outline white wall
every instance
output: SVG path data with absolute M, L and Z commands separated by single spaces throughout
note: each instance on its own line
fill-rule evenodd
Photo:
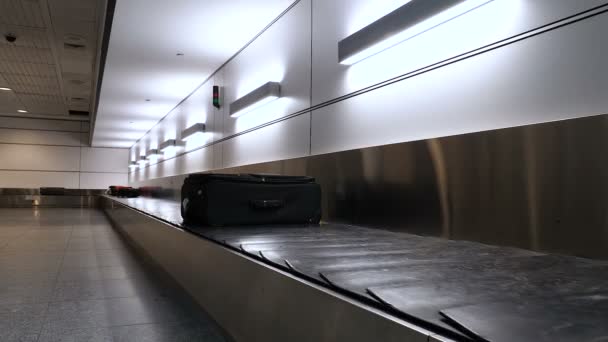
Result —
M 86 146 L 88 141 L 88 122 L 7 117 L 0 116 L 0 188 L 23 188 L 56 187 L 91 189 L 102 189 L 112 184 L 127 184 L 127 173 L 128 149 L 91 148 Z
M 338 63 L 337 42 L 403 4 L 405 0 L 368 1 L 364 0 L 302 0 L 212 78 L 131 149 L 131 159 L 165 138 L 179 136 L 179 132 L 193 122 L 206 122 L 209 129 L 208 136 L 129 174 L 130 180 L 135 181 L 309 155 L 508 127 L 608 113 L 608 73 L 603 56 L 608 55 L 608 36 L 602 33 L 608 31 L 608 14 L 603 14 L 535 35 L 526 33 L 607 2 L 598 0 L 581 1 L 559 0 L 496 0 L 355 65 L 345 66 Z M 285 90 L 285 98 L 236 119 L 229 118 L 229 103 L 267 81 L 281 81 Z M 210 106 L 211 86 L 215 84 L 224 87 L 225 104 L 220 111 Z M 407 74 L 402 80 L 331 104 L 332 100 Z M 493 44 L 495 48 L 437 67 L 433 65 Z M 267 125 L 272 120 L 285 117 L 298 111 L 305 114 Z M 307 112 L 314 105 L 321 106 Z

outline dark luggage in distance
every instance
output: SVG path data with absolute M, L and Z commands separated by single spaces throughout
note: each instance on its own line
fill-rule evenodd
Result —
M 123 186 L 110 186 L 109 189 L 109 194 L 113 196 L 122 197 L 132 198 L 141 196 L 140 195 L 140 193 L 139 189 L 131 188 L 133 187 Z
M 112 185 L 113 186 L 109 186 L 109 190 L 108 194 L 114 196 L 118 196 L 118 193 L 119 189 L 124 188 L 124 186 L 120 186 Z
M 41 187 L 40 190 L 40 195 L 46 195 L 61 196 L 65 195 L 65 188 L 61 187 Z
M 216 226 L 237 225 L 272 224 L 288 224 L 319 223 L 321 216 L 321 190 L 319 185 L 315 183 L 315 179 L 310 177 L 245 174 L 240 175 L 220 174 L 195 174 L 187 177 L 182 187 L 181 198 L 182 198 L 181 213 L 185 222 Z
M 140 195 L 140 190 L 135 188 L 129 187 L 124 187 L 120 189 L 119 188 L 118 195 L 116 196 L 121 197 L 133 198 L 141 196 Z

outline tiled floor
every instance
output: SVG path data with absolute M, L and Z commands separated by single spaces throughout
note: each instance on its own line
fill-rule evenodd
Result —
M 221 332 L 197 306 L 163 274 L 141 261 L 113 229 L 101 211 L 86 209 L 0 209 L 0 342 L 25 341 L 51 342 L 82 341 L 158 342 L 203 341 L 224 341 Z

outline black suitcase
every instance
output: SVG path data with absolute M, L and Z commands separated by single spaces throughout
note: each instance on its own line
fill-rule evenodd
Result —
M 184 222 L 215 226 L 238 225 L 319 223 L 321 216 L 321 190 L 319 185 L 315 183 L 315 179 L 310 177 L 245 174 L 238 175 L 224 174 L 195 174 L 187 177 L 183 183 L 181 195 L 182 200 L 181 211 Z
M 140 190 L 135 188 L 129 187 L 120 187 L 122 188 L 118 189 L 118 193 L 117 196 L 120 197 L 132 198 L 139 197 L 140 195 Z
M 124 186 L 110 185 L 109 188 L 108 194 L 112 196 L 118 196 L 118 193 L 120 189 L 126 187 Z
M 109 189 L 109 194 L 113 196 L 122 197 L 132 198 L 141 196 L 140 195 L 140 191 L 141 190 L 126 186 L 110 186 Z

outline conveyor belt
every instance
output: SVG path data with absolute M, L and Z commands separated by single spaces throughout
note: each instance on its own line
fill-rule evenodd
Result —
M 608 298 L 599 294 L 608 294 L 608 263 L 558 255 L 547 255 L 515 248 L 495 247 L 472 242 L 456 241 L 336 224 L 309 226 L 224 227 L 220 228 L 184 226 L 179 213 L 179 203 L 155 199 L 112 199 L 259 259 L 363 300 L 373 302 L 380 307 L 440 332 L 465 339 L 465 335 L 480 334 L 491 340 L 503 340 L 508 329 L 501 327 L 500 320 L 479 315 L 502 317 L 515 326 L 534 321 L 529 330 L 548 329 L 546 336 L 556 337 L 556 327 L 563 323 L 573 327 L 563 336 L 570 336 L 578 328 L 585 329 L 590 322 L 605 323 L 589 332 L 590 337 L 608 335 L 608 319 L 602 322 L 602 317 L 608 317 L 608 306 L 588 298 Z M 538 308 L 560 305 L 556 315 L 536 315 Z M 544 336 L 542 332 L 537 331 L 528 337 Z M 518 340 L 525 341 L 527 336 L 517 334 Z M 530 317 L 521 317 L 528 314 L 524 307 L 530 308 Z M 568 317 L 568 310 L 578 313 Z M 487 329 L 486 324 L 497 329 Z

